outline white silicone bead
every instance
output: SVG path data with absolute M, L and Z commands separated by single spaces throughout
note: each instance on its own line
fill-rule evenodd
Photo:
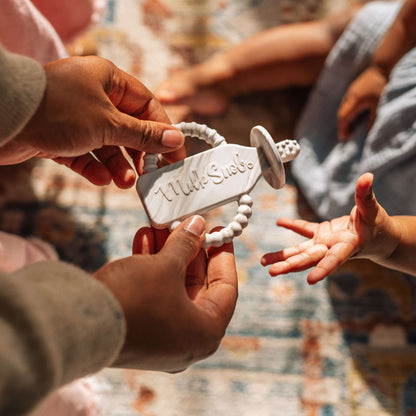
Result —
M 238 222 L 244 229 L 248 224 L 248 220 L 247 217 L 241 214 L 237 214 L 234 218 L 234 221 Z
M 209 233 L 211 234 L 206 235 L 206 239 L 209 235 L 211 237 L 209 237 L 211 241 L 211 245 L 217 247 L 222 245 L 223 243 L 223 237 L 221 233 L 217 231 L 218 232 Z
M 241 196 L 239 202 L 241 204 L 247 205 L 251 207 L 253 205 L 253 201 L 251 197 L 247 194 L 245 194 Z
M 182 222 L 178 221 L 174 221 L 170 226 L 171 230 L 173 230 Z
M 244 215 L 248 218 L 252 215 L 252 211 L 250 207 L 251 206 L 245 205 L 240 205 L 237 210 L 237 213 L 240 214 Z
M 232 232 L 230 233 L 231 230 L 225 228 L 221 230 L 223 244 L 224 244 L 231 242 L 233 240 L 234 236 Z
M 234 221 L 229 224 L 230 228 L 234 231 L 234 235 L 237 236 L 241 234 L 243 229 L 242 225 L 238 222 Z

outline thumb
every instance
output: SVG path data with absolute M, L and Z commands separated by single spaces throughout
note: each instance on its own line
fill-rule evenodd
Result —
M 183 267 L 185 272 L 187 267 L 200 251 L 205 237 L 205 228 L 206 224 L 203 217 L 197 215 L 187 219 L 178 226 L 174 230 L 167 239 L 165 244 L 159 253 L 167 258 L 174 259 L 178 262 L 179 267 Z
M 356 188 L 356 197 L 355 195 L 357 209 L 361 216 L 363 218 L 371 222 L 375 217 L 378 211 L 379 205 L 373 191 L 372 185 L 373 183 L 373 174 L 367 172 L 359 177 L 357 181 Z
M 144 151 L 148 153 L 160 153 L 171 152 L 184 146 L 185 139 L 184 134 L 178 129 L 170 124 L 148 120 L 142 120 L 121 112 L 119 112 L 119 119 L 117 127 L 113 134 L 109 144 L 126 147 L 137 150 Z

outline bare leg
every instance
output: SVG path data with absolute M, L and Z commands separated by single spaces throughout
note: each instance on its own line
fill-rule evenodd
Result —
M 250 92 L 296 86 L 305 86 L 313 84 L 320 72 L 328 54 L 347 25 L 361 6 L 354 6 L 344 12 L 321 20 L 279 26 L 260 33 L 198 65 L 176 72 L 156 89 L 156 96 L 166 106 L 181 106 L 183 116 L 189 113 L 204 115 L 217 115 L 225 110 L 231 97 Z

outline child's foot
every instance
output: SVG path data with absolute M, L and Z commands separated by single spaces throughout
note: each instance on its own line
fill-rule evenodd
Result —
M 229 99 L 226 93 L 219 88 L 213 85 L 202 85 L 195 79 L 196 75 L 192 68 L 188 70 L 179 71 L 166 80 L 156 89 L 155 94 L 156 98 L 165 106 L 169 115 L 174 122 L 185 120 L 191 115 L 215 116 L 223 113 L 228 105 Z M 170 115 L 169 107 L 177 107 Z

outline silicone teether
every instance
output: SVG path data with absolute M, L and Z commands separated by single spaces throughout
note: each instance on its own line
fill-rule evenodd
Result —
M 194 137 L 205 140 L 213 148 L 159 169 L 157 166 L 158 154 L 147 154 L 144 159 L 144 173 L 138 180 L 136 185 L 137 191 L 152 225 L 157 228 L 175 227 L 180 221 L 194 214 L 200 214 L 233 201 L 238 201 L 237 213 L 232 222 L 220 231 L 206 235 L 204 246 L 220 246 L 238 236 L 247 225 L 252 212 L 252 198 L 248 195 L 262 175 L 273 188 L 280 189 L 286 184 L 283 163 L 292 160 L 298 155 L 300 149 L 296 140 L 285 140 L 276 144 L 263 126 L 257 126 L 252 129 L 250 135 L 250 144 L 255 147 L 248 147 L 232 144 L 227 144 L 225 138 L 209 127 L 194 122 L 175 125 L 188 137 Z

